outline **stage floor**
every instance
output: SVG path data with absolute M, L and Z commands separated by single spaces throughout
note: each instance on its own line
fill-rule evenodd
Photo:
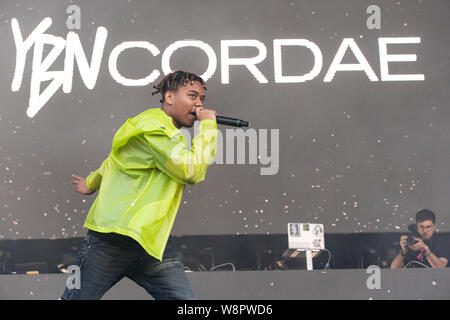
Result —
M 307 300 L 352 299 L 356 300 L 439 299 L 450 299 L 450 268 L 444 269 L 379 269 L 379 288 L 369 289 L 369 286 L 378 286 L 373 273 L 369 273 L 366 269 L 326 270 L 259 271 L 238 271 L 188 272 L 188 277 L 198 298 L 202 300 Z M 49 300 L 57 300 L 63 291 L 69 274 L 42 274 L 38 275 L 0 275 L 0 300 L 28 300 L 32 299 Z M 132 300 L 153 299 L 144 290 L 126 277 L 102 297 L 107 300 Z

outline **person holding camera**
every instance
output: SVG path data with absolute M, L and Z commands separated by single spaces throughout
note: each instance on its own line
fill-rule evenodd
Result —
M 436 230 L 436 222 L 435 213 L 427 209 L 423 209 L 416 213 L 416 222 L 415 227 L 418 229 L 415 232 L 408 235 L 402 235 L 400 238 L 400 244 L 401 250 L 394 259 L 391 264 L 391 269 L 402 268 L 408 265 L 437 268 L 445 268 L 448 263 L 448 258 L 445 251 L 447 247 L 442 241 L 435 232 Z

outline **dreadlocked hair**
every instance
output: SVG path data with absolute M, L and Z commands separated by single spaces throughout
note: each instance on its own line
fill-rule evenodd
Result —
M 206 91 L 207 87 L 203 79 L 195 74 L 179 70 L 178 70 L 166 75 L 166 76 L 160 81 L 158 85 L 152 87 L 156 90 L 151 94 L 154 95 L 161 92 L 162 98 L 159 102 L 163 103 L 165 98 L 165 92 L 170 91 L 176 92 L 181 85 L 186 85 L 190 82 L 191 86 L 196 80 L 203 86 Z

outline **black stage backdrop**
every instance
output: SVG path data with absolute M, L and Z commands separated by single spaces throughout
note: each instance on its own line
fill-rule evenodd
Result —
M 446 0 L 382 1 L 301 1 L 215 0 L 165 1 L 109 0 L 81 1 L 3 1 L 0 5 L 1 72 L 0 77 L 0 239 L 70 238 L 84 236 L 83 222 L 95 196 L 82 196 L 74 192 L 70 182 L 72 173 L 85 176 L 98 167 L 109 152 L 113 135 L 126 120 L 151 107 L 159 107 L 160 96 L 151 96 L 152 88 L 169 70 L 186 69 L 204 76 L 208 86 L 206 106 L 217 109 L 218 114 L 248 120 L 251 126 L 243 132 L 220 126 L 223 142 L 217 159 L 208 171 L 206 181 L 186 189 L 173 231 L 174 235 L 251 234 L 287 233 L 287 222 L 324 223 L 326 233 L 396 232 L 406 230 L 418 209 L 427 208 L 436 211 L 440 231 L 450 231 L 450 188 L 449 151 L 450 117 L 449 100 L 450 2 Z

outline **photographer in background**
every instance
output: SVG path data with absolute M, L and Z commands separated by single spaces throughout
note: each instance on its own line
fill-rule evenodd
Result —
M 414 261 L 419 263 L 411 263 L 416 267 L 421 264 L 429 267 L 438 268 L 445 268 L 448 263 L 448 258 L 445 250 L 447 250 L 447 245 L 440 240 L 438 234 L 435 233 L 436 227 L 436 220 L 434 212 L 426 209 L 416 212 L 416 225 L 417 229 L 415 234 L 403 235 L 400 238 L 400 244 L 401 250 L 394 259 L 391 264 L 391 269 L 402 268 Z

